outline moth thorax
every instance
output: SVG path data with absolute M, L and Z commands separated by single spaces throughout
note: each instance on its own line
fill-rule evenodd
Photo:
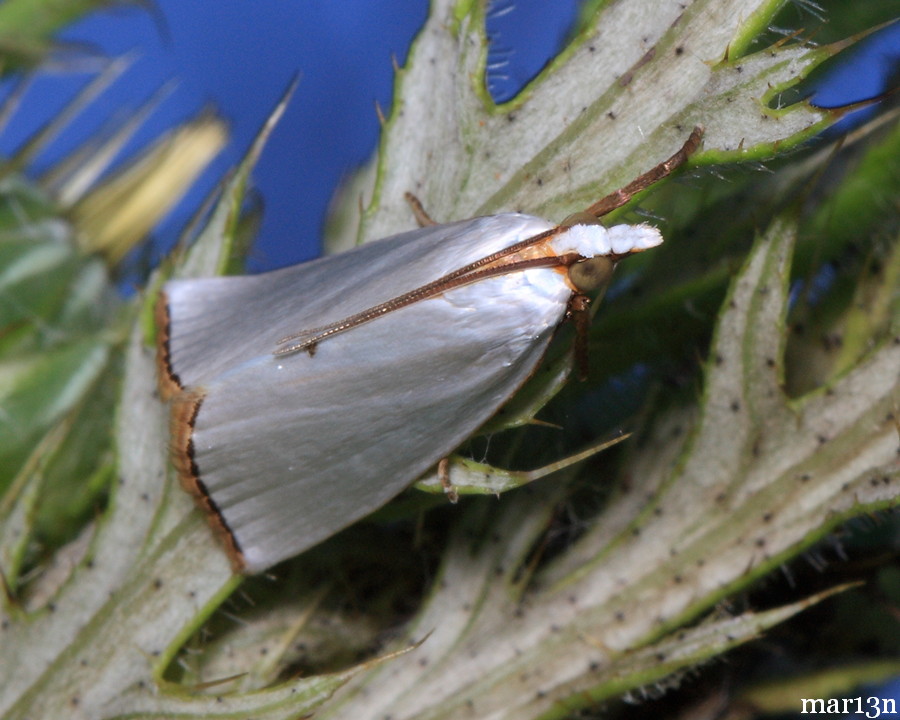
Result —
M 595 290 L 609 282 L 613 273 L 614 263 L 609 257 L 598 256 L 593 258 L 586 258 L 578 261 L 568 268 L 568 277 L 572 284 L 581 292 L 589 292 Z

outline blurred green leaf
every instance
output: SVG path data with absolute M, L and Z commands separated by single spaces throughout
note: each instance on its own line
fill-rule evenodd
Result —
M 61 30 L 90 11 L 115 4 L 114 0 L 5 0 L 0 5 L 0 54 L 5 60 L 2 70 L 7 73 L 12 69 L 30 68 L 40 63 L 54 46 L 54 35 Z

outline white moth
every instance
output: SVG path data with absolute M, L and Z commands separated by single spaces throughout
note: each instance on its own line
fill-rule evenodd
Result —
M 184 486 L 197 498 L 224 539 L 235 569 L 254 574 L 307 549 L 383 505 L 446 456 L 490 418 L 533 373 L 559 324 L 571 313 L 582 314 L 584 293 L 605 280 L 617 260 L 662 243 L 660 232 L 647 225 L 555 224 L 524 214 L 503 214 L 426 227 L 367 244 L 349 252 L 259 275 L 169 281 L 158 302 L 160 382 L 164 398 L 172 398 L 172 441 L 174 462 Z M 699 129 L 676 155 L 588 210 L 594 216 L 606 213 L 684 162 L 700 141 Z

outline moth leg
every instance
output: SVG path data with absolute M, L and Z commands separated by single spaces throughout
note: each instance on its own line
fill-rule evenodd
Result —
M 587 380 L 589 367 L 588 335 L 590 327 L 590 298 L 582 294 L 574 294 L 569 303 L 567 310 L 567 318 L 572 321 L 575 329 L 574 356 L 579 380 L 583 381 Z
M 415 217 L 419 227 L 425 227 L 438 224 L 428 214 L 420 200 L 412 192 L 406 192 L 404 196 L 409 205 Z
M 458 500 L 458 493 L 456 489 L 452 484 L 450 480 L 449 466 L 450 462 L 449 457 L 445 457 L 438 461 L 437 470 L 438 477 L 442 487 L 450 502 L 455 504 Z

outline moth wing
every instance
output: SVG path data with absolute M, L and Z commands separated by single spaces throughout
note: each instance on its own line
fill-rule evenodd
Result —
M 534 370 L 565 311 L 570 292 L 561 273 L 553 269 L 532 269 L 486 279 L 407 306 L 321 342 L 314 356 L 302 352 L 277 358 L 271 354 L 277 337 L 342 318 L 424 284 L 459 267 L 548 228 L 547 222 L 524 216 L 495 216 L 395 237 L 346 254 L 262 276 L 169 283 L 171 365 L 197 403 L 189 420 L 190 457 L 183 460 L 232 535 L 244 570 L 258 572 L 313 545 L 380 507 L 463 441 L 496 412 Z M 362 251 L 387 242 L 380 253 Z M 317 296 L 318 289 L 328 293 L 329 303 Z

